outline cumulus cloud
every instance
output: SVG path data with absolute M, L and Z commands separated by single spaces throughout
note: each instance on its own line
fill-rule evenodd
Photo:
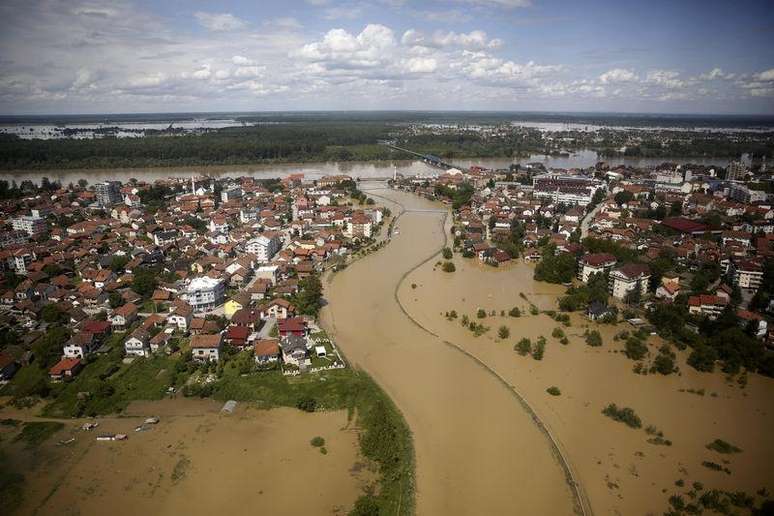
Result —
M 774 68 L 767 70 L 759 73 L 755 75 L 755 78 L 760 81 L 768 82 L 770 81 L 774 81 Z
M 724 73 L 722 69 L 718 67 L 714 67 L 710 72 L 698 75 L 700 80 L 729 80 L 734 78 L 736 74 L 730 73 Z
M 256 63 L 252 60 L 246 57 L 240 55 L 236 55 L 231 58 L 232 63 L 239 66 L 250 66 L 255 64 Z
M 638 79 L 637 75 L 631 70 L 619 68 L 614 68 L 600 75 L 599 79 L 603 84 L 612 83 L 617 83 L 636 82 Z
M 648 82 L 672 89 L 678 89 L 686 87 L 686 82 L 680 79 L 679 78 L 679 72 L 672 70 L 652 70 L 647 73 L 646 80 Z
M 376 24 L 369 24 L 356 36 L 343 29 L 334 29 L 325 34 L 321 41 L 304 45 L 298 54 L 302 58 L 316 62 L 324 63 L 332 67 L 374 67 L 386 60 L 396 44 L 393 31 L 384 25 Z
M 211 13 L 199 11 L 193 14 L 202 26 L 209 31 L 218 32 L 224 32 L 240 30 L 247 26 L 247 22 L 229 13 Z
M 418 58 L 412 58 L 407 61 L 405 67 L 408 72 L 413 73 L 429 73 L 433 72 L 437 69 L 438 65 L 437 60 L 433 58 Z
M 431 37 L 427 37 L 420 31 L 413 29 L 409 29 L 402 35 L 401 42 L 405 45 L 443 48 L 446 47 L 456 46 L 469 49 L 495 49 L 501 47 L 503 43 L 501 39 L 489 39 L 485 31 L 475 30 L 468 33 L 458 33 L 451 31 L 446 32 L 442 31 L 435 31 Z

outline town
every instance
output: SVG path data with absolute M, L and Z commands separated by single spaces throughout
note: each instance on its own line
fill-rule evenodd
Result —
M 347 176 L 327 176 L 311 182 L 298 174 L 279 180 L 189 178 L 148 183 L 115 181 L 64 188 L 44 180 L 40 187 L 3 201 L 3 220 L 8 229 L 0 233 L 3 276 L 0 378 L 16 404 L 24 405 L 37 396 L 56 396 L 55 383 L 77 383 L 79 375 L 90 376 L 80 387 L 81 399 L 68 415 L 99 414 L 100 392 L 88 370 L 96 368 L 103 379 L 120 368 L 131 368 L 133 361 L 159 355 L 177 357 L 180 373 L 163 386 L 170 394 L 179 389 L 187 395 L 205 395 L 228 361 L 239 361 L 241 372 L 277 372 L 294 375 L 344 368 L 347 364 L 334 343 L 315 321 L 322 304 L 321 273 L 342 269 L 359 256 L 365 255 L 387 237 L 383 225 L 392 214 L 357 189 L 357 183 Z

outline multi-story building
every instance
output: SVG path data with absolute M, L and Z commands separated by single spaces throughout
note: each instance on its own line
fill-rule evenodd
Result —
M 121 181 L 107 181 L 95 184 L 95 190 L 97 201 L 102 207 L 108 207 L 113 205 L 122 201 L 122 196 L 120 191 L 121 185 Z
M 239 199 L 243 196 L 243 191 L 241 187 L 236 186 L 231 188 L 225 189 L 221 192 L 221 202 L 226 203 L 232 200 Z
M 691 296 L 688 301 L 689 313 L 696 315 L 703 315 L 714 321 L 723 311 L 728 304 L 728 300 L 726 298 L 714 295 L 705 295 Z
M 190 345 L 192 356 L 193 359 L 199 361 L 212 361 L 217 362 L 219 359 L 222 346 L 222 334 L 205 335 L 196 335 L 191 338 Z
M 278 237 L 275 233 L 265 233 L 255 238 L 248 241 L 245 247 L 246 252 L 256 255 L 258 261 L 264 263 L 270 261 L 280 248 L 280 241 Z
M 743 260 L 736 264 L 734 270 L 734 279 L 738 286 L 743 289 L 747 289 L 757 291 L 762 282 L 763 276 L 763 268 L 761 264 L 750 260 Z
M 587 283 L 593 274 L 603 274 L 611 270 L 613 266 L 617 263 L 616 257 L 611 254 L 605 253 L 597 253 L 583 256 L 580 260 L 580 266 L 578 272 L 578 278 L 585 283 Z
M 603 184 L 599 181 L 594 179 L 576 176 L 564 176 L 552 174 L 547 174 L 533 177 L 533 196 L 539 199 L 549 199 L 556 203 L 568 205 L 579 205 L 584 206 L 590 203 L 594 195 L 598 189 L 603 188 Z
M 225 283 L 221 280 L 205 276 L 194 278 L 189 284 L 186 290 L 186 300 L 195 312 L 199 312 L 211 310 L 223 303 L 225 294 Z
M 370 217 L 362 213 L 355 213 L 347 223 L 347 232 L 349 236 L 353 238 L 358 237 L 363 237 L 370 238 L 372 234 L 372 222 Z
M 34 237 L 46 233 L 48 228 L 45 219 L 35 213 L 32 215 L 26 215 L 12 219 L 12 226 L 14 230 L 26 232 L 29 236 Z
M 5 248 L 18 245 L 23 245 L 29 241 L 29 237 L 27 233 L 23 231 L 17 230 L 9 231 L 0 232 L 0 247 Z
M 767 199 L 767 195 L 765 191 L 755 190 L 750 189 L 747 185 L 740 183 L 731 183 L 729 186 L 729 198 L 735 201 L 742 203 L 765 202 Z
M 730 181 L 737 180 L 743 180 L 747 172 L 747 170 L 743 163 L 739 161 L 733 161 L 728 164 L 727 170 L 726 179 Z
M 631 293 L 639 289 L 640 295 L 644 295 L 647 291 L 650 277 L 650 272 L 648 266 L 643 264 L 627 264 L 612 271 L 609 277 L 609 291 L 615 298 L 623 300 Z

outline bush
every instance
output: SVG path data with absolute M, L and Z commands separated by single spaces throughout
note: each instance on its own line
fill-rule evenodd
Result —
M 480 308 L 477 311 L 477 318 L 482 319 L 486 317 L 486 312 L 484 309 Z
M 718 355 L 715 349 L 704 344 L 701 344 L 693 349 L 687 360 L 687 364 L 691 366 L 695 369 L 702 372 L 712 372 L 714 369 L 714 365 L 718 358 Z
M 520 340 L 514 347 L 514 350 L 518 352 L 520 355 L 525 356 L 531 353 L 532 349 L 532 344 L 530 339 L 525 337 Z
M 729 454 L 738 453 L 742 451 L 741 449 L 721 439 L 717 439 L 707 445 L 706 444 L 706 448 L 723 454 Z
M 633 409 L 627 407 L 619 408 L 613 402 L 603 409 L 602 413 L 613 420 L 624 423 L 631 428 L 641 428 L 642 424 L 641 419 L 636 414 Z
M 545 338 L 541 336 L 538 339 L 534 348 L 533 347 L 532 355 L 533 359 L 538 360 L 542 360 L 544 353 L 546 342 Z
M 317 436 L 312 439 L 311 438 L 310 444 L 314 447 L 321 447 L 325 445 L 325 439 L 319 436 Z
M 298 400 L 296 405 L 298 409 L 307 412 L 313 412 L 316 410 L 318 403 L 314 398 L 308 397 L 303 397 Z
M 640 360 L 646 356 L 648 352 L 647 345 L 641 340 L 634 336 L 630 336 L 627 340 L 624 347 L 624 354 L 629 358 L 633 360 Z
M 509 310 L 508 315 L 511 317 L 519 317 L 521 316 L 521 312 L 519 308 L 517 307 L 513 307 L 513 308 Z
M 442 268 L 443 272 L 451 273 L 456 271 L 456 268 L 453 262 L 448 261 L 443 263 Z
M 559 388 L 555 386 L 551 386 L 545 391 L 548 393 L 553 396 L 557 396 L 561 395 L 561 392 Z
M 448 260 L 452 259 L 453 255 L 452 249 L 448 247 L 444 247 L 442 253 L 444 259 Z
M 653 369 L 663 375 L 669 375 L 675 371 L 675 355 L 671 350 L 668 345 L 663 345 L 659 354 L 654 361 Z
M 510 335 L 510 330 L 505 326 L 500 326 L 498 333 L 499 338 L 503 339 L 507 339 Z
M 562 329 L 557 327 L 552 332 L 552 337 L 557 339 L 561 339 L 565 337 L 565 333 Z
M 593 347 L 598 347 L 602 345 L 602 340 L 601 336 L 599 332 L 595 330 L 590 331 L 586 330 L 585 336 L 586 344 Z

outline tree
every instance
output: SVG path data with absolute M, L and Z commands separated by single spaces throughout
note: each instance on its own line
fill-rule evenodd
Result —
M 132 283 L 132 289 L 138 294 L 146 298 L 150 296 L 156 288 L 158 284 L 156 271 L 146 268 L 140 268 L 134 272 L 134 277 Z
M 443 263 L 442 268 L 443 271 L 448 273 L 455 272 L 456 268 L 453 262 L 447 261 Z
M 110 293 L 109 297 L 109 301 L 110 307 L 114 309 L 121 306 L 126 303 L 123 298 L 119 293 L 114 291 Z
M 628 203 L 633 200 L 634 196 L 631 192 L 625 190 L 615 194 L 614 199 L 616 203 L 620 206 Z
M 54 324 L 62 322 L 66 319 L 66 315 L 61 310 L 58 305 L 54 304 L 46 304 L 41 311 L 41 317 L 43 321 L 50 324 Z
M 647 345 L 640 339 L 635 336 L 630 336 L 626 341 L 624 348 L 624 354 L 629 358 L 633 360 L 640 360 L 646 356 L 648 352 Z
M 687 364 L 699 371 L 704 372 L 712 372 L 714 369 L 714 365 L 718 357 L 717 352 L 712 347 L 702 344 L 693 349 L 687 360 Z
M 525 337 L 520 340 L 514 347 L 514 350 L 518 352 L 520 355 L 525 356 L 531 353 L 532 349 L 532 344 L 530 339 Z
M 316 316 L 322 307 L 322 284 L 319 278 L 316 274 L 312 274 L 299 282 L 300 291 L 297 295 L 295 299 L 296 308 L 303 314 Z
M 507 339 L 510 335 L 510 331 L 508 327 L 504 326 L 500 326 L 499 330 L 498 331 L 498 335 L 500 339 Z
M 442 252 L 443 256 L 444 259 L 448 260 L 452 259 L 453 255 L 453 254 L 452 250 L 448 247 L 444 247 Z
M 591 331 L 587 331 L 585 335 L 586 344 L 592 347 L 597 347 L 602 346 L 602 339 L 600 334 L 596 329 Z
M 54 364 L 61 358 L 62 348 L 69 337 L 69 333 L 66 328 L 59 326 L 52 326 L 44 335 L 34 342 L 32 347 L 36 358 L 37 365 L 42 369 L 47 369 Z
M 568 253 L 562 253 L 555 256 L 553 248 L 549 247 L 544 253 L 541 261 L 537 264 L 534 274 L 534 279 L 538 281 L 545 281 L 551 283 L 566 283 L 571 281 L 575 275 L 576 267 L 576 260 L 574 256 Z

